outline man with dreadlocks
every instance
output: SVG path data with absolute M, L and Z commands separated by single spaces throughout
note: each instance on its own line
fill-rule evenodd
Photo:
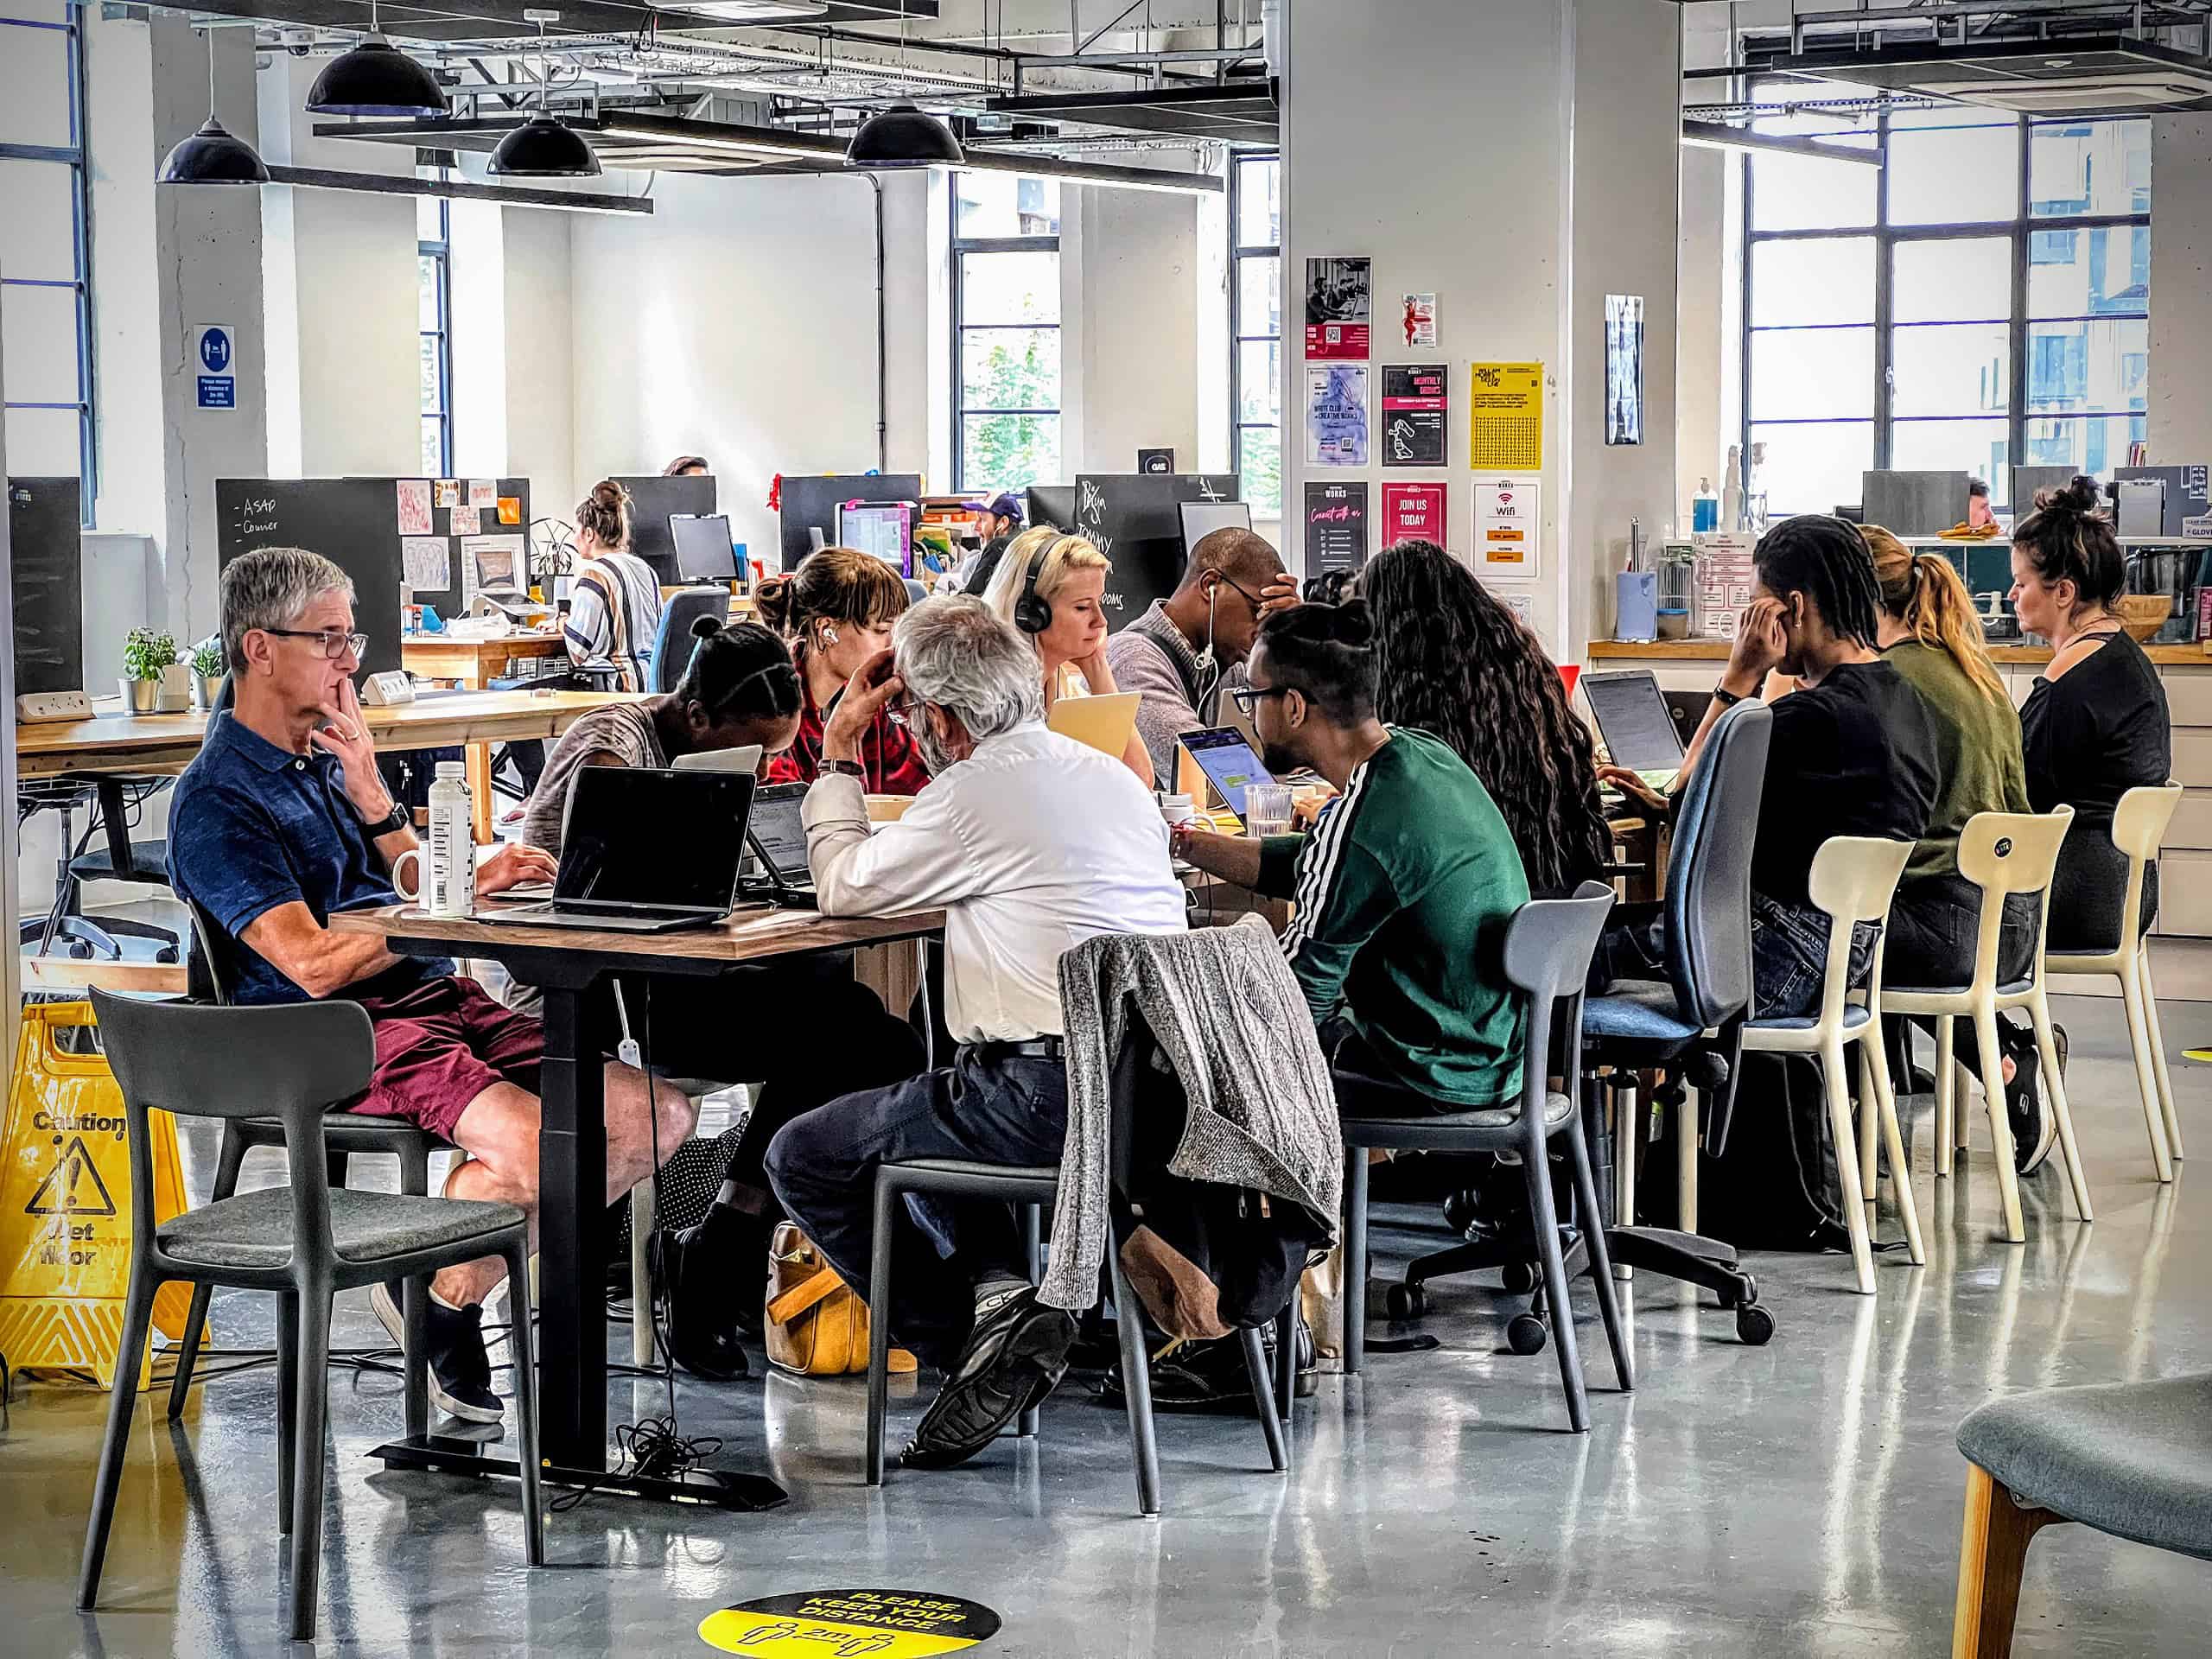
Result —
M 1713 728 L 1726 707 L 1758 695 L 1771 669 L 1796 677 L 1796 688 L 1774 702 L 1771 741 L 1751 870 L 1754 1009 L 1756 1018 L 1809 1015 L 1818 1006 L 1826 963 L 1828 919 L 1811 904 L 1807 886 L 1815 854 L 1832 835 L 1916 842 L 1925 834 L 1940 783 L 1935 727 L 1919 694 L 1876 649 L 1879 596 L 1872 556 L 1856 527 L 1830 516 L 1803 515 L 1777 524 L 1755 550 L 1757 583 L 1725 672 L 1681 767 L 1677 793 L 1694 773 Z M 1628 919 L 1610 928 L 1599 949 L 1594 979 L 1665 977 L 1661 923 Z M 1852 983 L 1865 982 L 1878 927 L 1858 924 L 1852 949 Z M 1607 766 L 1600 775 L 1656 810 L 1666 805 L 1631 773 Z

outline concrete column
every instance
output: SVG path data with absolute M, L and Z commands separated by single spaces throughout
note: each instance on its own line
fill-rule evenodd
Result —
M 1220 378 L 1226 348 L 1210 358 L 1198 357 L 1197 264 L 1198 198 L 1185 194 L 1083 187 L 1063 191 L 1063 214 L 1079 219 L 1078 256 L 1070 264 L 1081 327 L 1070 341 L 1080 340 L 1080 396 L 1066 401 L 1067 453 L 1087 472 L 1134 472 L 1138 448 L 1173 447 L 1180 472 L 1198 469 L 1198 377 Z
M 1309 475 L 1366 480 L 1377 539 L 1384 482 L 1446 481 L 1452 550 L 1471 550 L 1474 479 L 1468 467 L 1469 368 L 1473 360 L 1542 360 L 1548 375 L 1541 562 L 1533 576 L 1496 582 L 1497 592 L 1527 596 L 1540 632 L 1559 653 L 1611 626 L 1605 551 L 1637 513 L 1655 536 L 1672 511 L 1675 441 L 1674 386 L 1680 15 L 1667 0 L 1521 0 L 1477 8 L 1458 0 L 1378 0 L 1356 8 L 1319 0 L 1286 0 L 1284 529 L 1286 561 L 1302 564 L 1301 488 Z M 1370 395 L 1378 414 L 1382 365 L 1417 359 L 1389 343 L 1402 294 L 1433 290 L 1439 296 L 1440 357 L 1454 367 L 1446 469 L 1308 468 L 1304 461 L 1303 277 L 1306 257 L 1363 254 L 1372 258 L 1376 318 Z M 1645 433 L 1639 449 L 1603 446 L 1605 296 L 1638 293 L 1645 301 Z
M 2153 216 L 2150 290 L 2149 450 L 2152 463 L 2189 464 L 2212 461 L 2212 116 L 2196 114 L 2156 118 L 2152 120 Z
M 261 191 L 244 187 L 162 187 L 151 193 L 152 234 L 147 242 L 139 226 L 101 225 L 98 233 L 147 247 L 155 271 L 162 424 L 159 464 L 163 489 L 158 547 L 169 625 L 182 640 L 211 633 L 218 624 L 215 480 L 261 474 L 267 465 L 265 349 L 261 256 Z M 171 146 L 200 127 L 208 111 L 208 41 L 214 49 L 219 117 L 235 137 L 258 143 L 251 30 L 224 27 L 203 38 L 181 14 L 156 11 L 148 22 L 152 146 L 135 160 L 118 156 L 116 164 L 155 170 Z M 210 323 L 234 328 L 236 407 L 206 410 L 196 406 L 200 366 L 194 354 L 194 329 Z M 111 454 L 107 466 L 143 464 L 146 458 Z

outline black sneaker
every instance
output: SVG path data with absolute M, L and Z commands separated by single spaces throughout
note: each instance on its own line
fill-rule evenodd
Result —
M 946 1382 L 902 1453 L 901 1463 L 909 1467 L 945 1468 L 963 1463 L 983 1449 L 1022 1411 L 1043 1402 L 1065 1374 L 1076 1335 L 1076 1322 L 1067 1312 L 1040 1304 L 1033 1288 L 1024 1287 L 977 1323 L 949 1373 Z
M 491 1368 L 481 1332 L 481 1306 L 452 1309 L 429 1299 L 425 1318 L 429 1397 L 444 1412 L 469 1421 L 496 1425 L 504 1420 L 506 1402 L 491 1388 Z M 378 1319 L 396 1344 L 404 1347 L 404 1322 L 399 1300 L 391 1283 L 379 1283 L 372 1288 L 371 1303 Z
M 2014 1077 L 2005 1085 L 2006 1106 L 2013 1141 L 2017 1173 L 2024 1176 L 2036 1173 L 2046 1160 L 2056 1141 L 2056 1117 L 2049 1110 L 2038 1084 L 2039 1057 L 2031 1033 L 2021 1032 L 2019 1037 L 2007 1041 L 2000 1033 L 2000 1047 L 2005 1048 L 2015 1066 Z
M 745 1378 L 749 1373 L 747 1357 L 739 1343 L 736 1318 L 741 1285 L 757 1285 L 758 1278 L 741 1270 L 747 1264 L 733 1262 L 705 1224 L 690 1228 L 654 1232 L 648 1243 L 654 1298 L 666 1294 L 668 1343 L 675 1363 L 704 1380 L 724 1382 Z M 632 1300 L 633 1317 L 648 1316 L 651 1304 Z
M 1154 1408 L 1160 1410 L 1221 1413 L 1257 1416 L 1241 1338 L 1231 1334 L 1220 1338 L 1187 1343 L 1150 1365 L 1150 1391 Z M 1311 1332 L 1301 1317 L 1297 1325 L 1297 1367 L 1293 1390 L 1296 1398 L 1311 1398 L 1318 1389 L 1317 1352 Z M 1118 1362 L 1102 1381 L 1100 1395 L 1110 1403 L 1122 1403 L 1125 1393 Z M 1269 1386 L 1273 1389 L 1276 1363 L 1274 1327 L 1270 1324 L 1262 1329 Z

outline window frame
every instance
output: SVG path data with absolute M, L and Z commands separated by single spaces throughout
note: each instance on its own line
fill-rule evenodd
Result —
M 1064 343 L 1065 307 L 1052 322 L 970 324 L 966 321 L 963 264 L 967 256 L 1007 253 L 1050 253 L 1058 274 L 1062 238 L 1059 233 L 1004 237 L 963 237 L 961 232 L 958 170 L 949 179 L 950 335 L 951 472 L 955 493 L 967 493 L 965 425 L 969 416 L 1051 417 L 1058 427 L 1063 464 L 1065 459 L 1065 360 L 1061 356 L 1059 399 L 1050 408 L 1001 409 L 966 404 L 964 342 L 969 332 L 1052 332 Z M 1004 488 L 1002 481 L 992 480 L 993 488 Z M 1069 205 L 1063 196 L 1062 211 Z
M 80 527 L 93 527 L 99 486 L 99 462 L 94 349 L 90 279 L 92 232 L 86 135 L 86 47 L 81 8 L 72 3 L 60 22 L 0 15 L 0 28 L 22 28 L 63 33 L 67 37 L 65 50 L 68 143 L 52 146 L 0 141 L 0 161 L 48 162 L 67 167 L 71 175 L 72 264 L 69 278 L 0 276 L 0 286 L 72 290 L 78 397 L 72 402 L 7 399 L 0 410 L 73 410 L 79 422 Z
M 1280 323 L 1274 334 L 1246 334 L 1244 324 L 1242 276 L 1245 260 L 1272 257 L 1276 261 L 1278 291 L 1282 279 L 1281 234 L 1274 244 L 1243 244 L 1240 238 L 1244 168 L 1259 163 L 1272 163 L 1278 168 L 1278 192 L 1282 161 L 1279 149 L 1233 153 L 1229 161 L 1228 216 L 1230 310 L 1229 361 L 1230 467 L 1236 479 L 1238 499 L 1247 499 L 1243 470 L 1243 433 L 1248 429 L 1274 431 L 1279 480 L 1282 471 L 1281 386 L 1278 381 L 1278 417 L 1274 423 L 1243 420 L 1243 347 L 1248 344 L 1275 343 L 1279 366 L 1282 363 L 1283 335 Z M 1279 500 L 1276 513 L 1283 512 Z
M 440 237 L 434 240 L 418 237 L 417 257 L 433 260 L 436 270 L 438 325 L 435 329 L 420 327 L 420 284 L 418 273 L 418 354 L 422 340 L 437 341 L 438 387 L 436 408 L 418 410 L 418 443 L 421 422 L 434 418 L 438 422 L 440 435 L 439 467 L 435 475 L 440 479 L 454 477 L 453 360 L 453 331 L 451 291 L 451 227 L 449 200 L 435 196 Z
M 2071 215 L 2037 214 L 2031 190 L 2035 135 L 2038 129 L 2081 124 L 2082 117 L 2013 117 L 2018 150 L 2015 210 L 2011 219 L 1898 226 L 1891 221 L 1888 183 L 1891 124 L 1887 108 L 1877 113 L 1875 151 L 1884 161 L 1871 225 L 1810 229 L 1757 230 L 1755 157 L 1744 160 L 1742 231 L 1739 266 L 1741 327 L 1738 441 L 1748 455 L 1755 428 L 1790 425 L 1859 425 L 1864 416 L 1755 418 L 1752 398 L 1754 343 L 1758 334 L 1791 332 L 1823 325 L 1754 325 L 1754 251 L 1760 244 L 1869 237 L 1875 242 L 1873 307 L 1872 468 L 1891 467 L 1898 423 L 2005 421 L 2009 465 L 2023 464 L 2029 421 L 2140 418 L 2146 411 L 2129 409 L 2074 410 L 2037 416 L 2029 412 L 2031 338 L 2035 327 L 2044 324 L 2148 319 L 2147 294 L 2141 313 L 2109 313 L 2082 317 L 2031 317 L 2028 302 L 2035 238 L 2054 232 L 2151 229 L 2156 205 L 2141 213 Z M 1897 249 L 1906 244 L 1994 239 L 2009 238 L 2011 251 L 2009 317 L 1986 322 L 2009 330 L 2009 386 L 2005 408 L 1952 416 L 1898 416 L 1894 410 L 1895 322 L 1894 269 Z M 2148 117 L 2098 117 L 2096 122 L 2148 120 Z M 1992 480 L 1993 489 L 2009 497 L 2009 480 Z M 1908 327 L 1955 326 L 1949 321 Z

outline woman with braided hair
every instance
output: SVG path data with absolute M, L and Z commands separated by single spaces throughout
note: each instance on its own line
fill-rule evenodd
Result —
M 1422 729 L 1440 739 L 1476 773 L 1498 807 L 1520 849 L 1529 887 L 1536 896 L 1570 894 L 1583 880 L 1601 879 L 1612 861 L 1611 836 L 1600 808 L 1592 739 L 1568 705 L 1561 677 L 1535 638 L 1465 568 L 1433 542 L 1408 539 L 1377 556 L 1359 575 L 1358 590 L 1375 618 L 1378 680 L 1376 713 L 1385 724 Z
M 1927 832 L 1941 782 L 1935 727 L 1920 694 L 1878 650 L 1883 603 L 1872 555 L 1857 526 L 1822 514 L 1789 518 L 1769 531 L 1754 552 L 1757 582 L 1725 672 L 1683 762 L 1676 791 L 1694 775 L 1712 729 L 1726 707 L 1759 695 L 1771 669 L 1796 677 L 1796 688 L 1773 703 L 1773 728 L 1751 869 L 1754 1014 L 1760 1017 L 1808 1015 L 1817 1007 L 1824 974 L 1829 921 L 1811 904 L 1807 884 L 1815 855 L 1829 836 L 1870 836 L 1918 842 Z M 1592 979 L 1666 977 L 1659 922 L 1627 919 L 1607 930 Z M 1859 924 L 1852 951 L 1852 983 L 1864 983 L 1878 928 Z M 1600 774 L 1656 811 L 1669 805 L 1630 773 L 1607 767 Z

